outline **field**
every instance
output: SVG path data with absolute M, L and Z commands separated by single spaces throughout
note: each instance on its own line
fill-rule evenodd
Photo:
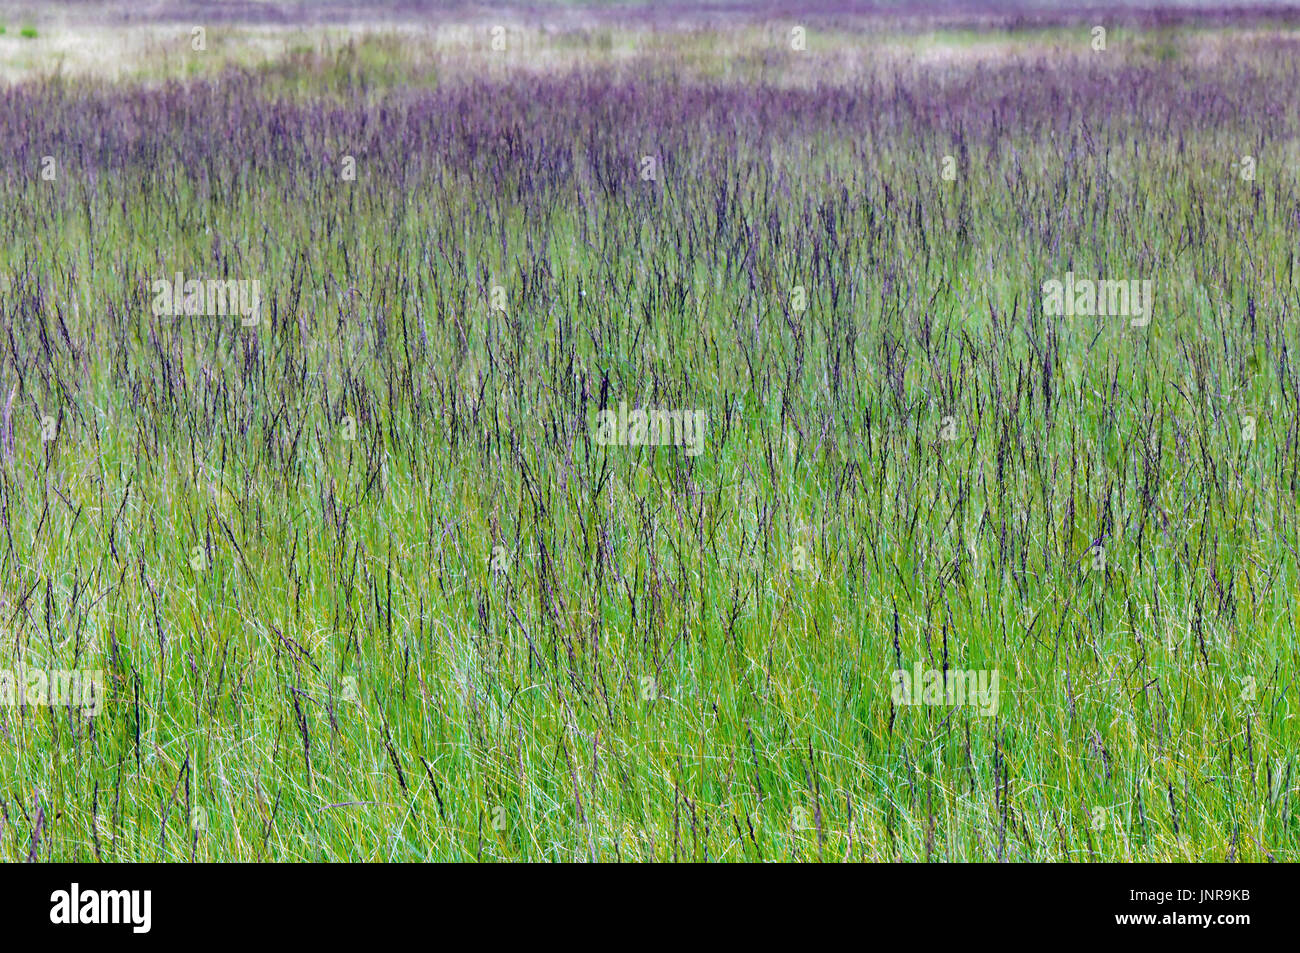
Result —
M 826 3 L 801 18 L 755 1 L 707 9 L 539 5 L 516 9 L 373 7 L 357 22 L 329 3 L 208 21 L 179 3 L 170 17 L 0 8 L 0 582 L 0 859 L 11 861 L 1292 861 L 1300 859 L 1297 598 L 1300 593 L 1300 292 L 1300 12 L 1221 9 L 1000 16 L 969 5 L 938 15 Z

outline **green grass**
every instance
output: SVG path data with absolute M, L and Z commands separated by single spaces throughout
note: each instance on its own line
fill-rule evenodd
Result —
M 1165 137 L 1119 122 L 1110 151 L 1015 132 L 1000 151 L 972 150 L 952 183 L 937 175 L 949 133 L 810 134 L 739 143 L 730 172 L 743 184 L 719 218 L 712 139 L 682 130 L 659 192 L 530 194 L 519 167 L 491 186 L 490 167 L 419 149 L 374 157 L 346 141 L 292 142 L 275 158 L 245 142 L 228 167 L 150 158 L 89 180 L 89 167 L 62 155 L 58 180 L 12 176 L 2 183 L 3 406 L 14 388 L 14 459 L 0 463 L 0 664 L 103 669 L 111 687 L 106 711 L 90 720 L 63 708 L 0 708 L 0 859 L 22 860 L 32 847 L 40 860 L 1295 860 L 1297 517 L 1293 291 L 1296 166 L 1279 142 L 1261 156 L 1258 192 L 1231 172 L 1246 134 L 1208 125 Z M 358 51 L 297 52 L 251 76 L 267 99 L 365 102 L 377 88 L 436 87 L 446 76 L 403 64 L 396 40 Z M 1150 328 L 1085 318 L 1051 324 L 1036 306 L 1040 281 L 1066 272 L 1154 277 L 1159 306 Z M 610 397 L 707 411 L 706 452 L 599 446 L 591 439 L 602 383 Z M 262 322 L 150 316 L 148 281 L 175 271 L 219 273 L 263 281 Z M 894 706 L 891 672 L 916 663 L 1000 673 L 997 717 L 963 706 Z M 360 155 L 358 181 L 347 185 L 307 147 Z M 643 129 L 605 125 L 630 157 L 640 155 Z M 796 244 L 834 220 L 839 246 Z M 1056 248 L 1036 231 L 1046 217 L 1058 224 Z M 100 86 L 50 91 L 56 105 Z

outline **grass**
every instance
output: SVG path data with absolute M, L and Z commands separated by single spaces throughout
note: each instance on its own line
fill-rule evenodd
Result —
M 629 37 L 592 32 L 592 64 L 538 71 L 392 37 L 294 51 L 277 62 L 162 83 L 55 77 L 15 85 L 0 112 L 17 134 L 0 143 L 0 405 L 10 401 L 0 442 L 0 669 L 102 670 L 109 696 L 93 718 L 73 706 L 0 706 L 0 857 L 9 860 L 1296 860 L 1297 475 L 1295 290 L 1297 37 L 1179 29 L 1092 56 L 1085 33 L 1023 38 L 1007 61 L 921 65 L 884 43 L 847 69 L 819 38 L 804 57 L 719 28 L 746 58 L 707 60 L 708 38 L 610 61 Z M 1044 314 L 1040 285 L 1066 274 L 1153 280 L 1152 323 Z M 595 439 L 597 413 L 620 402 L 705 412 L 704 448 L 604 446 Z M 261 282 L 260 317 L 153 315 L 153 282 L 175 274 Z M 898 704 L 895 669 L 997 671 L 998 706 Z M 1234 56 L 1202 62 L 1186 51 L 1217 40 Z

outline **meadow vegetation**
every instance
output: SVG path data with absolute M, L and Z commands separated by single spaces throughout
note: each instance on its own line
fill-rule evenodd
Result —
M 1294 271 L 1300 227 L 1300 35 L 1289 22 L 1135 23 L 1113 29 L 1099 52 L 1085 24 L 955 25 L 909 32 L 842 15 L 807 24 L 806 49 L 794 49 L 786 20 L 720 18 L 686 33 L 647 18 L 553 31 L 512 27 L 500 52 L 485 20 L 460 32 L 320 27 L 243 61 L 218 23 L 199 52 L 182 26 L 123 78 L 36 64 L 0 90 L 0 670 L 102 671 L 107 697 L 93 717 L 73 705 L 0 705 L 0 858 L 8 860 L 1296 860 L 1300 396 Z M 1152 283 L 1151 320 L 1044 313 L 1042 285 L 1067 275 Z M 258 316 L 154 314 L 154 284 L 176 275 L 260 282 Z M 597 415 L 622 403 L 702 413 L 700 448 L 597 440 Z M 915 667 L 999 673 L 997 706 L 897 703 L 893 673 Z

